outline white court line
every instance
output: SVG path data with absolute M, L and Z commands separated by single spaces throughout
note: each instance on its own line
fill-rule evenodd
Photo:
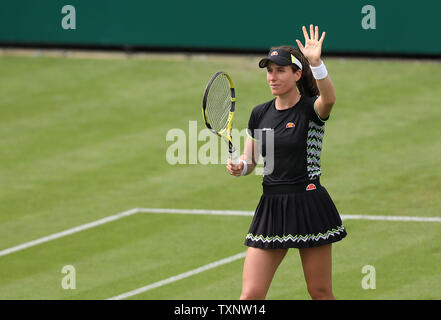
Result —
M 251 216 L 255 213 L 251 211 L 215 210 L 187 209 L 146 208 L 135 208 L 82 225 L 57 233 L 28 242 L 0 251 L 0 257 L 15 252 L 79 232 L 85 230 L 92 228 L 129 216 L 139 213 L 168 214 L 190 214 L 213 215 Z M 191 276 L 237 260 L 242 258 L 247 254 L 243 252 L 230 257 L 219 260 L 189 271 L 151 284 L 117 296 L 110 298 L 112 300 L 124 299 L 147 291 Z M 392 216 L 353 215 L 341 215 L 342 220 L 363 220 L 386 221 L 441 222 L 441 217 L 426 217 Z
M 212 215 L 222 215 L 245 216 L 253 216 L 255 211 L 246 211 L 224 210 L 214 210 L 192 209 L 177 209 L 155 208 L 137 208 L 138 212 L 146 213 L 165 214 L 189 214 Z M 441 217 L 423 217 L 401 216 L 392 216 L 370 215 L 347 215 L 341 214 L 340 216 L 342 220 L 365 220 L 384 221 L 421 222 L 441 222 Z
M 188 214 L 211 215 L 222 215 L 245 216 L 253 216 L 255 211 L 246 211 L 224 210 L 215 210 L 193 209 L 177 209 L 157 208 L 137 208 L 138 212 L 144 213 L 167 214 Z
M 85 224 L 76 227 L 57 233 L 47 236 L 28 242 L 6 249 L 0 251 L 0 257 L 5 255 L 32 247 L 53 240 L 69 235 L 88 229 L 96 227 L 100 225 L 126 217 L 134 214 L 138 212 L 137 208 L 129 210 L 107 217 Z
M 423 217 L 401 216 L 387 216 L 365 215 L 340 215 L 342 220 L 364 220 L 385 221 L 389 221 L 412 222 L 441 222 L 441 217 Z
M 246 253 L 247 252 L 243 252 L 214 262 L 213 262 L 200 267 L 168 278 L 151 284 L 128 292 L 118 295 L 106 300 L 120 300 L 140 294 L 155 288 L 161 287 L 161 286 L 175 282 L 183 279 L 203 272 L 217 267 L 222 265 L 227 264 L 245 257 Z
M 189 214 L 212 215 L 252 216 L 255 212 L 251 211 L 218 210 L 186 209 L 149 208 L 148 208 L 135 208 L 113 215 L 82 225 L 57 233 L 50 235 L 28 242 L 9 248 L 0 251 L 0 257 L 44 243 L 85 230 L 92 228 L 138 213 L 171 214 Z M 402 221 L 407 222 L 411 221 L 416 222 L 441 222 L 441 217 L 427 217 L 393 216 L 354 215 L 341 215 L 342 220 L 364 220 L 387 221 Z
M 244 252 L 206 265 L 151 284 L 145 286 L 119 295 L 106 300 L 122 300 L 145 292 L 183 279 L 199 273 L 203 272 L 221 265 L 229 263 L 239 259 L 245 257 L 246 252 Z M 140 208 L 137 212 L 159 214 L 192 214 L 217 215 L 253 216 L 254 212 L 252 211 L 225 211 L 221 210 L 177 209 L 147 208 Z M 441 218 L 435 217 L 415 217 L 385 216 L 353 215 L 341 215 L 342 220 L 350 220 L 348 219 L 361 220 L 409 221 L 432 222 L 441 222 Z

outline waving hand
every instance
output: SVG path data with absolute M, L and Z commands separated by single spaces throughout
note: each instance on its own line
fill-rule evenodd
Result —
M 310 28 L 310 34 L 308 35 L 305 25 L 302 28 L 305 40 L 305 46 L 298 40 L 296 40 L 298 46 L 300 50 L 303 54 L 308 60 L 312 66 L 316 66 L 320 65 L 321 61 L 321 54 L 322 44 L 326 34 L 327 33 L 323 32 L 319 40 L 319 33 L 318 26 L 314 27 L 311 23 Z

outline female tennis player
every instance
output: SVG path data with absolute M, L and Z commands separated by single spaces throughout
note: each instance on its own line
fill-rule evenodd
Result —
M 250 174 L 257 164 L 255 152 L 258 147 L 264 158 L 263 192 L 244 244 L 249 246 L 244 264 L 241 299 L 265 299 L 268 290 L 276 270 L 289 249 L 298 247 L 308 291 L 312 299 L 334 299 L 332 288 L 332 243 L 340 240 L 346 236 L 346 231 L 338 212 L 326 189 L 320 183 L 320 160 L 325 123 L 328 119 L 336 99 L 333 84 L 321 59 L 321 50 L 325 32 L 319 37 L 318 27 L 310 24 L 310 33 L 303 27 L 305 45 L 296 39 L 299 50 L 289 46 L 284 46 L 271 49 L 267 57 L 259 61 L 259 67 L 267 69 L 267 81 L 271 91 L 275 98 L 254 108 L 249 119 L 248 135 L 241 161 L 237 166 L 228 161 L 227 170 L 231 175 L 240 176 Z M 264 152 L 268 143 L 268 130 L 273 131 L 273 155 Z M 270 160 L 274 163 L 269 173 L 264 172 Z

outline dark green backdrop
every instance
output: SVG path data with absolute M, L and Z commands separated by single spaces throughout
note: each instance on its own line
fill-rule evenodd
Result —
M 432 0 L 408 1 L 375 0 L 371 1 L 349 0 L 332 1 L 328 0 L 303 1 L 283 0 L 264 1 L 232 0 L 185 0 L 179 1 L 161 0 L 155 1 L 143 0 L 0 0 L 0 43 L 63 45 L 126 46 L 202 49 L 265 50 L 274 45 L 295 44 L 296 37 L 302 40 L 301 25 L 318 24 L 327 34 L 324 47 L 327 52 L 430 54 L 441 54 L 440 27 L 441 1 Z M 76 30 L 63 30 L 61 22 L 64 15 L 61 10 L 64 5 L 73 5 L 76 10 Z M 364 16 L 361 8 L 366 5 L 373 5 L 376 10 L 376 30 L 363 30 L 361 22 Z

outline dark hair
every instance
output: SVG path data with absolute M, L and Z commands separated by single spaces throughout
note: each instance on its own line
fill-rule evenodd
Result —
M 307 96 L 312 97 L 319 95 L 319 90 L 316 83 L 311 71 L 309 62 L 306 58 L 301 51 L 291 46 L 281 46 L 277 47 L 271 48 L 271 50 L 275 50 L 280 49 L 288 51 L 292 54 L 301 62 L 302 66 L 302 74 L 301 78 L 297 81 L 296 85 L 300 93 Z M 293 64 L 292 67 L 293 73 L 300 69 L 297 65 Z

